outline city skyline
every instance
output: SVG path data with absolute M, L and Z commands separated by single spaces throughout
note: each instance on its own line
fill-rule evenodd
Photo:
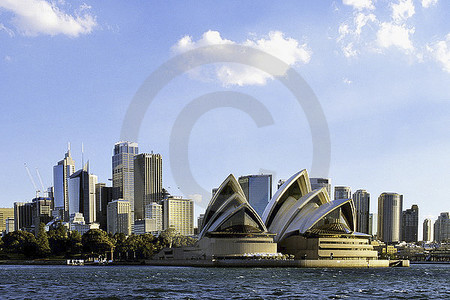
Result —
M 3 138 L 15 146 L 12 152 L 2 149 L 2 184 L 4 192 L 0 200 L 0 207 L 13 207 L 13 202 L 28 202 L 36 195 L 22 163 L 39 169 L 46 188 L 52 185 L 53 168 L 66 152 L 66 142 L 72 142 L 72 152 L 77 170 L 81 169 L 81 143 L 85 146 L 84 157 L 101 183 L 111 178 L 111 151 L 119 136 L 126 109 L 144 79 L 168 59 L 186 50 L 215 42 L 248 44 L 275 54 L 295 68 L 314 90 L 323 108 L 331 134 L 332 158 L 329 174 L 311 174 L 311 177 L 330 177 L 334 186 L 350 186 L 352 190 L 365 189 L 376 199 L 382 192 L 394 192 L 404 195 L 406 207 L 416 203 L 420 208 L 420 222 L 426 218 L 437 219 L 441 212 L 448 211 L 448 171 L 450 163 L 447 153 L 450 146 L 446 129 L 449 125 L 449 62 L 440 58 L 449 52 L 448 12 L 441 1 L 434 1 L 428 6 L 419 1 L 366 2 L 367 6 L 345 5 L 353 1 L 305 2 L 286 2 L 282 4 L 208 4 L 194 6 L 183 4 L 171 9 L 170 4 L 152 5 L 87 3 L 84 8 L 68 1 L 53 6 L 72 17 L 79 13 L 81 25 L 72 30 L 69 24 L 50 28 L 38 17 L 32 21 L 22 14 L 20 6 L 13 7 L 0 2 L 0 43 L 4 46 L 0 51 L 0 87 L 3 92 L 0 119 L 5 128 Z M 225 69 L 235 77 L 220 77 L 211 69 L 180 76 L 160 93 L 146 115 L 138 141 L 141 153 L 155 151 L 164 157 L 164 186 L 172 194 L 200 200 L 179 190 L 170 165 L 169 139 L 172 125 L 182 108 L 199 95 L 218 90 L 233 90 L 253 95 L 272 112 L 275 125 L 257 129 L 248 116 L 230 108 L 215 109 L 202 116 L 191 133 L 189 159 L 194 176 L 204 189 L 209 190 L 230 173 L 242 175 L 272 173 L 274 184 L 299 169 L 311 168 L 311 135 L 302 110 L 279 82 L 252 71 L 253 82 L 234 69 Z M 224 12 L 212 18 L 204 12 L 217 10 Z M 370 202 L 370 212 L 377 212 L 375 200 Z M 44 24 L 30 30 L 30 24 Z M 210 199 L 202 199 L 202 209 Z M 275 46 L 287 50 L 280 54 Z M 403 10 L 397 5 L 404 2 Z

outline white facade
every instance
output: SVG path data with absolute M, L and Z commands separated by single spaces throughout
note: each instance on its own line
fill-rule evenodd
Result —
M 154 219 L 155 225 L 155 231 L 162 231 L 163 229 L 163 212 L 162 205 L 157 203 L 152 202 L 154 203 L 147 204 L 145 207 L 145 219 Z
M 193 217 L 194 219 L 194 210 L 193 201 L 189 199 L 183 199 L 180 197 L 170 197 L 163 200 L 163 228 L 165 230 L 170 228 L 174 228 L 178 233 L 182 235 L 189 236 L 194 234 Z
M 126 235 L 131 235 L 131 211 L 130 202 L 125 200 L 114 200 L 108 204 L 107 209 L 107 231 L 112 234 L 119 233 L 123 233 Z

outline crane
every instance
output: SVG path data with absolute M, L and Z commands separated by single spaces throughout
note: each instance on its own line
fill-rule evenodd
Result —
M 37 167 L 36 170 L 36 172 L 41 185 L 42 191 L 44 195 L 45 196 L 43 197 L 48 196 L 48 191 L 45 190 L 43 182 L 39 171 Z
M 26 163 L 24 163 L 25 168 L 32 183 L 35 189 L 36 194 L 36 198 L 38 198 L 40 193 L 40 190 L 38 189 L 34 180 Z

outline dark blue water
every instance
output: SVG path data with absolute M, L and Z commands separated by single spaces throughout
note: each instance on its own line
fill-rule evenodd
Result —
M 158 299 L 301 299 L 310 298 L 317 299 L 356 298 L 365 299 L 369 298 L 392 299 L 450 299 L 450 265 L 414 265 L 408 268 L 368 269 L 255 269 L 233 268 L 234 269 L 135 266 L 104 266 L 100 267 L 78 266 L 0 266 L 0 299 Z

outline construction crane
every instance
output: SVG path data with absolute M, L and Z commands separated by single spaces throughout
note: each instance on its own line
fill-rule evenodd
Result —
M 33 185 L 36 193 L 36 198 L 39 198 L 40 192 L 40 190 L 38 189 L 34 180 L 26 163 L 24 163 L 25 168 L 27 172 L 31 182 L 32 182 Z
M 44 197 L 47 197 L 48 195 L 48 191 L 46 191 L 46 190 L 43 183 L 40 173 L 38 169 L 39 168 L 36 168 L 36 172 L 40 183 L 41 185 L 42 190 L 41 190 L 43 193 Z

